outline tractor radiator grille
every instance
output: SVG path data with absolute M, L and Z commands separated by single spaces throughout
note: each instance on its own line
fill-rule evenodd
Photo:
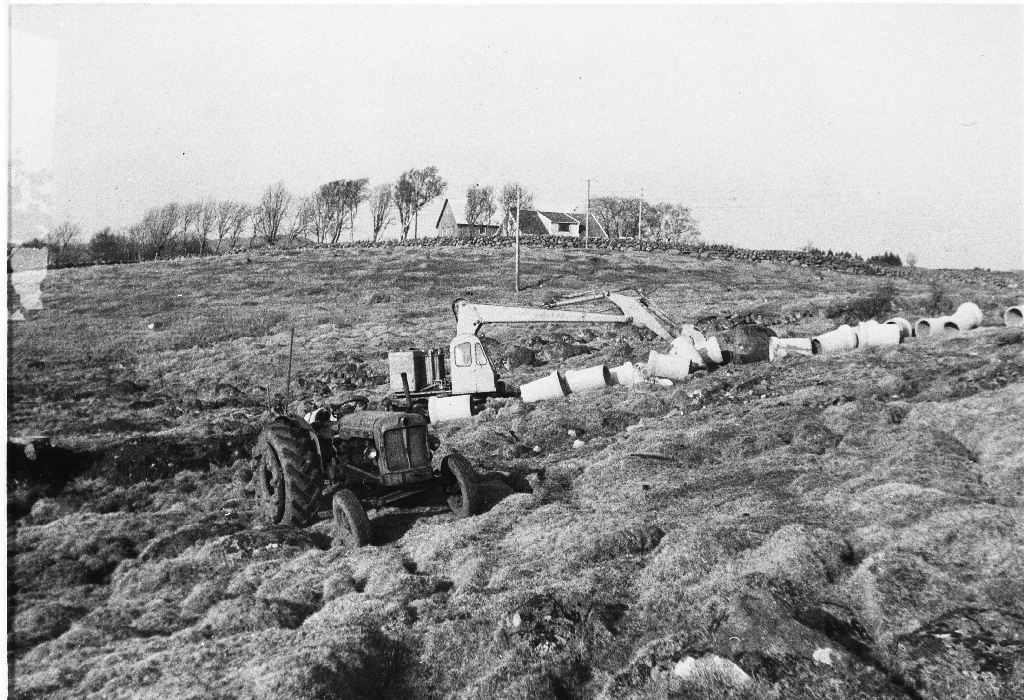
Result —
M 384 433 L 384 447 L 386 455 L 386 462 L 391 472 L 429 467 L 430 463 L 430 456 L 427 444 L 427 430 L 425 425 L 389 430 Z

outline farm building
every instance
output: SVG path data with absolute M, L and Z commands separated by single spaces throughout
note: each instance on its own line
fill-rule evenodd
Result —
M 492 236 L 498 233 L 499 226 L 487 224 L 469 224 L 458 220 L 455 215 L 454 208 L 447 198 L 444 203 L 436 225 L 436 232 L 438 236 Z
M 520 231 L 522 235 L 533 236 L 556 236 L 578 238 L 587 236 L 587 214 L 529 210 L 521 210 L 519 218 Z M 609 236 L 595 215 L 589 215 L 590 227 L 589 237 L 605 239 Z M 501 228 L 501 235 L 514 235 L 514 216 L 508 216 Z
M 23 311 L 42 308 L 41 284 L 47 273 L 48 255 L 48 248 L 32 248 L 19 246 L 8 250 L 7 266 L 8 270 L 8 318 L 17 322 L 25 319 Z
M 46 270 L 48 262 L 48 249 L 44 247 L 40 248 L 17 246 L 8 251 L 8 270 L 12 273 L 24 272 L 36 270 Z

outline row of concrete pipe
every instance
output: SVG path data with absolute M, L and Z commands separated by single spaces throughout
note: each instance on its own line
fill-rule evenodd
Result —
M 792 352 L 811 354 L 826 354 L 848 351 L 861 348 L 897 345 L 909 337 L 937 337 L 973 329 L 981 325 L 984 317 L 982 310 L 974 303 L 968 302 L 960 305 L 953 314 L 939 317 L 921 318 L 914 324 L 899 316 L 880 324 L 874 321 L 861 322 L 856 328 L 844 325 L 832 331 L 812 338 L 773 339 L 770 359 Z M 1024 326 L 1024 313 L 1021 306 L 1007 308 L 1004 314 L 1004 321 L 1007 326 L 1016 327 Z
M 666 354 L 651 350 L 647 363 L 635 364 L 629 361 L 618 367 L 597 366 L 578 370 L 557 371 L 520 387 L 521 400 L 528 403 L 554 399 L 616 385 L 630 386 L 641 383 L 657 383 L 668 387 L 684 379 L 694 371 L 725 362 L 721 348 L 715 337 L 707 337 L 695 327 L 686 325 Z M 952 315 L 920 319 L 915 325 L 900 316 L 881 323 L 870 321 L 862 322 L 855 327 L 843 325 L 832 331 L 810 338 L 770 338 L 769 360 L 773 361 L 788 354 L 830 354 L 863 348 L 899 345 L 905 338 L 938 336 L 977 328 L 983 320 L 983 312 L 976 304 L 969 302 L 960 305 Z M 430 413 L 433 422 L 470 417 L 469 396 L 431 399 Z M 1024 306 L 1015 306 L 1005 310 L 1004 323 L 1011 327 L 1024 327 Z
M 691 326 L 684 326 L 683 332 L 673 343 L 667 355 L 652 350 L 646 364 L 626 363 L 613 369 L 602 365 L 580 370 L 558 371 L 521 387 L 521 398 L 525 403 L 547 400 L 610 386 L 654 382 L 668 386 L 684 379 L 694 371 L 724 361 L 717 338 L 708 338 Z M 843 325 L 833 331 L 811 338 L 771 338 L 768 359 L 773 360 L 790 353 L 807 354 L 828 354 L 863 348 L 898 345 L 906 338 L 936 336 L 977 328 L 983 320 L 983 312 L 976 304 L 969 302 L 960 305 L 952 315 L 933 318 L 922 318 L 915 325 L 898 316 L 883 323 L 868 320 L 854 327 Z M 1013 327 L 1024 327 L 1024 306 L 1013 306 L 1004 313 L 1005 325 Z

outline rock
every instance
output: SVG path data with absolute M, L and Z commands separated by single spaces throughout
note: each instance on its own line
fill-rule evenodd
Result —
M 146 327 L 152 331 L 158 330 L 164 327 L 164 322 L 152 322 Z
M 819 648 L 814 651 L 812 657 L 815 662 L 819 664 L 829 665 L 829 666 L 833 665 L 833 655 L 836 652 L 830 648 L 827 647 L 823 648 Z
M 506 361 L 506 363 L 509 369 L 514 369 L 521 366 L 527 366 L 531 367 L 537 365 L 536 351 L 530 348 L 524 347 L 516 344 L 509 352 Z
M 74 512 L 70 506 L 50 498 L 41 498 L 33 504 L 29 516 L 32 524 L 39 525 L 50 523 Z
M 738 364 L 745 364 L 757 362 L 765 362 L 769 360 L 769 351 L 770 339 L 777 336 L 775 331 L 767 327 L 754 324 L 741 324 L 715 336 L 724 353 L 729 353 L 726 357 L 727 361 Z
M 578 449 L 582 447 L 586 444 L 583 440 L 577 439 L 573 442 L 572 446 L 574 449 Z
M 735 685 L 741 685 L 751 681 L 750 676 L 730 660 L 712 654 L 696 659 L 690 655 L 678 662 L 673 671 L 675 675 L 685 680 L 690 680 L 705 676 L 712 676 L 720 679 L 728 684 Z

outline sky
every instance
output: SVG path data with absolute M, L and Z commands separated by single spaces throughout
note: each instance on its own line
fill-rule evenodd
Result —
M 11 152 L 24 170 L 49 172 L 36 208 L 53 222 L 70 220 L 91 231 L 132 224 L 154 205 L 209 197 L 256 202 L 265 186 L 281 180 L 298 196 L 334 179 L 368 177 L 372 184 L 392 181 L 405 169 L 435 165 L 449 184 L 447 193 L 461 213 L 467 186 L 520 181 L 544 208 L 584 210 L 589 178 L 592 195 L 638 196 L 690 206 L 707 241 L 759 248 L 830 248 L 869 255 L 892 251 L 928 267 L 1024 268 L 1022 193 L 1024 189 L 1024 11 L 1020 5 L 812 5 L 530 6 L 11 5 Z M 432 230 L 441 199 L 423 211 L 419 231 Z M 355 231 L 364 236 L 370 223 L 364 212 Z

